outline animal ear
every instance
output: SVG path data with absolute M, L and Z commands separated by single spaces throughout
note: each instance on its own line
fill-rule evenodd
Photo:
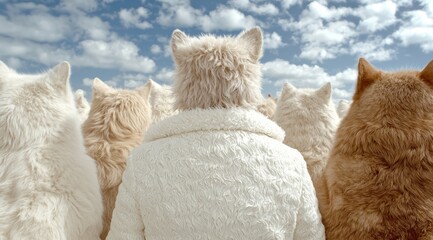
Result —
M 66 90 L 68 86 L 71 72 L 70 65 L 67 61 L 65 61 L 61 63 L 55 66 L 55 67 L 48 71 L 48 81 L 49 79 L 51 85 L 58 90 L 63 91 L 66 93 Z
M 178 29 L 177 29 L 173 31 L 171 39 L 171 47 L 174 60 L 178 62 L 179 61 L 178 50 L 177 52 L 179 45 L 180 45 L 184 43 L 188 40 L 188 36 L 183 32 Z
M 280 98 L 288 97 L 292 95 L 296 92 L 296 88 L 291 84 L 289 82 L 285 82 L 287 83 L 284 83 L 281 94 Z
M 77 104 L 78 102 L 78 106 L 79 105 L 83 104 L 85 99 L 84 95 L 84 91 L 81 89 L 79 89 L 75 91 L 75 99 Z
M 430 85 L 433 85 L 433 60 L 431 60 L 424 68 L 420 73 L 419 77 Z
M 330 82 L 327 83 L 322 86 L 322 87 L 315 91 L 316 95 L 317 96 L 323 100 L 323 101 L 327 103 L 331 100 L 332 96 L 332 87 Z
M 262 37 L 262 32 L 260 28 L 258 26 L 247 31 L 245 31 L 239 34 L 238 37 L 239 38 L 243 40 L 247 43 L 248 50 L 251 58 L 255 61 L 257 61 L 261 58 L 263 54 L 262 47 L 263 42 Z
M 106 94 L 114 92 L 115 90 L 106 84 L 101 80 L 98 78 L 94 78 L 93 83 L 93 87 L 92 85 L 93 91 L 93 95 L 96 96 L 106 95 Z
M 152 86 L 150 81 L 151 81 L 154 82 L 151 80 L 149 80 L 149 82 L 144 85 L 144 86 L 137 88 L 137 90 L 136 90 L 139 94 L 142 97 L 146 100 L 149 100 L 151 90 Z
M 371 85 L 374 81 L 378 80 L 381 74 L 381 72 L 375 68 L 363 58 L 359 58 L 358 69 L 358 77 L 355 92 L 353 98 L 353 100 L 358 100 L 367 87 Z
M 2 61 L 0 59 L 0 72 L 8 72 L 9 70 L 8 66 Z

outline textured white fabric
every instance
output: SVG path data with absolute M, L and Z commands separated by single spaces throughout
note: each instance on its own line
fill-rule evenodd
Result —
M 316 195 L 303 158 L 298 151 L 281 143 L 284 137 L 283 130 L 260 113 L 250 110 L 236 108 L 232 109 L 191 110 L 166 119 L 151 127 L 145 136 L 145 143 L 135 150 L 129 160 L 118 195 L 108 239 L 116 240 L 123 239 L 198 239 L 325 239 L 324 230 L 318 208 Z

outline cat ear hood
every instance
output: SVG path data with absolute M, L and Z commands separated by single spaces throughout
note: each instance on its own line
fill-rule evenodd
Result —
M 318 97 L 319 97 L 326 102 L 329 102 L 331 100 L 332 96 L 332 87 L 330 82 L 329 82 L 325 84 L 315 92 Z
M 92 87 L 93 89 L 93 95 L 96 96 L 104 95 L 115 91 L 115 90 L 106 84 L 101 80 L 98 78 L 94 78 Z
M 422 79 L 428 83 L 430 84 L 428 85 L 433 85 L 433 60 L 431 60 L 424 68 L 419 75 L 421 79 Z
M 179 60 L 179 54 L 177 50 L 178 50 L 179 45 L 183 44 L 183 43 L 187 42 L 188 38 L 188 37 L 185 33 L 178 29 L 177 29 L 173 31 L 171 40 L 171 44 L 172 54 L 175 61 L 178 62 Z
M 252 60 L 257 61 L 262 57 L 263 53 L 262 47 L 263 43 L 262 36 L 262 32 L 260 28 L 256 27 L 249 30 L 243 32 L 238 35 L 238 38 L 248 43 L 248 45 L 247 43 L 249 53 Z
M 66 61 L 64 61 L 48 71 L 48 80 L 52 86 L 58 90 L 62 91 L 66 93 L 66 91 L 69 85 L 70 74 L 71 72 L 70 64 Z

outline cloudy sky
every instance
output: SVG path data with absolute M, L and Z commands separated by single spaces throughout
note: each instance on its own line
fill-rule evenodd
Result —
M 72 85 L 74 89 L 84 89 L 91 99 L 90 86 L 93 78 L 98 77 L 113 86 L 131 88 L 144 84 L 150 78 L 162 84 L 170 84 L 173 67 L 169 44 L 172 31 L 177 28 L 190 35 L 205 33 L 236 35 L 242 30 L 260 25 L 264 33 L 263 80 L 263 95 L 270 93 L 275 96 L 286 80 L 298 87 L 318 88 L 326 82 L 332 82 L 334 99 L 351 98 L 356 78 L 356 66 L 359 57 L 364 57 L 377 67 L 385 70 L 412 69 L 422 69 L 433 57 L 433 0 L 397 0 L 393 1 L 369 0 L 316 0 L 276 0 L 272 1 L 256 0 L 105 0 L 44 0 L 27 2 L 22 0 L 0 0 L 0 60 L 22 73 L 40 73 L 66 59 L 72 66 Z

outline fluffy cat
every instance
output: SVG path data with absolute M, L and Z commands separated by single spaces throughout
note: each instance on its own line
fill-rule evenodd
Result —
M 343 99 L 339 101 L 337 109 L 337 112 L 340 118 L 341 119 L 345 117 L 350 107 L 351 103 L 351 101 L 345 100 Z
M 78 239 L 89 240 L 97 240 L 102 228 L 102 215 L 103 209 L 101 193 L 97 178 L 97 171 L 94 160 L 87 155 L 83 143 L 83 139 L 80 129 L 80 122 L 74 101 L 74 95 L 69 84 L 70 72 L 70 65 L 66 62 L 62 62 L 46 73 L 35 75 L 19 74 L 7 67 L 4 63 L 0 61 L 0 198 L 0 239 L 15 239 L 74 240 Z
M 319 89 L 297 89 L 287 81 L 282 88 L 282 92 L 279 98 L 273 120 L 286 131 L 286 135 L 283 143 L 300 151 L 306 161 L 309 172 L 313 182 L 322 174 L 323 169 L 326 165 L 326 161 L 333 142 L 334 135 L 339 123 L 339 118 L 332 100 L 332 89 L 330 83 L 325 84 Z
M 171 87 L 166 85 L 161 85 L 154 81 L 150 79 L 145 85 L 150 85 L 151 90 L 150 91 L 150 102 L 152 109 L 152 122 L 155 123 L 160 121 L 177 113 L 174 109 L 174 103 L 175 101 Z
M 84 122 L 88 117 L 89 112 L 90 110 L 90 106 L 87 100 L 84 95 L 84 91 L 81 89 L 79 89 L 75 91 L 75 100 L 77 109 L 81 119 L 81 122 Z
M 86 147 L 89 155 L 95 159 L 98 170 L 99 181 L 103 195 L 104 205 L 104 224 L 100 239 L 105 239 L 110 227 L 111 219 L 119 186 L 121 182 L 123 173 L 126 167 L 126 161 L 131 151 L 142 142 L 142 138 L 151 121 L 151 108 L 149 104 L 149 100 L 150 86 L 146 86 L 133 90 L 113 89 L 97 78 L 93 82 L 93 94 L 92 103 L 88 118 L 82 125 Z
M 322 179 L 322 187 L 318 189 L 322 214 L 326 228 L 327 239 L 358 239 L 362 240 L 385 239 L 399 239 L 403 240 L 418 239 L 433 239 L 433 92 L 433 60 L 421 71 L 409 71 L 387 72 L 376 69 L 361 57 L 358 66 L 358 78 L 351 108 L 341 124 L 336 134 L 335 143 Z
M 273 116 L 276 108 L 276 102 L 274 98 L 269 94 L 267 98 L 258 105 L 257 110 L 258 111 L 267 117 L 270 118 Z
M 242 107 L 255 108 L 263 99 L 261 92 L 261 79 L 262 75 L 260 65 L 250 59 L 260 59 L 262 55 L 262 48 L 252 47 L 262 44 L 261 36 L 258 29 L 248 32 L 235 38 L 228 36 L 215 38 L 213 35 L 205 35 L 198 37 L 190 37 L 179 31 L 173 32 L 172 41 L 177 44 L 172 44 L 173 57 L 176 63 L 179 71 L 175 71 L 174 79 L 185 79 L 182 81 L 175 81 L 173 88 L 175 95 L 175 108 L 181 110 L 188 110 L 198 108 L 223 107 L 221 108 L 238 107 Z M 224 84 L 215 84 L 214 79 L 224 79 Z M 212 93 L 207 96 L 201 93 Z M 210 48 L 214 52 L 208 52 Z

